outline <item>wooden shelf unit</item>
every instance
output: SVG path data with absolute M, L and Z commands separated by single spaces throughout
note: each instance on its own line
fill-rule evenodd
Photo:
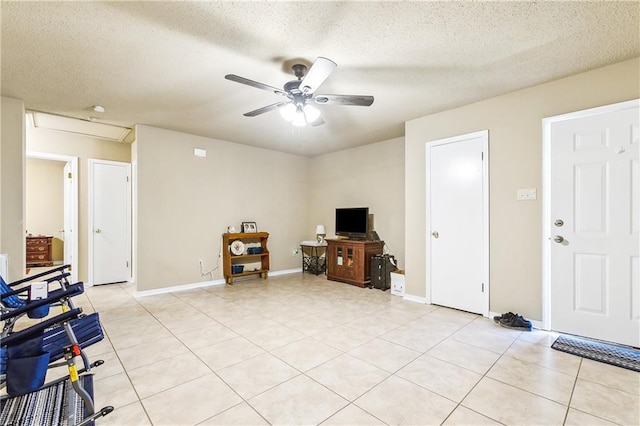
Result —
M 223 259 L 223 273 L 226 283 L 232 285 L 234 278 L 251 275 L 259 275 L 266 280 L 270 266 L 270 260 L 267 245 L 269 233 L 265 232 L 258 232 L 256 233 L 224 233 L 222 245 Z M 241 240 L 245 245 L 250 244 L 250 247 L 257 247 L 258 245 L 262 248 L 262 252 L 258 254 L 248 254 L 246 245 L 244 254 L 240 255 L 235 255 L 231 253 L 230 246 L 236 240 Z M 260 263 L 260 268 L 253 270 L 244 270 L 240 273 L 232 274 L 232 265 L 243 265 L 252 263 Z
M 371 280 L 371 257 L 383 253 L 384 241 L 364 241 L 341 239 L 327 239 L 328 244 L 326 257 L 327 267 L 327 278 L 330 280 L 343 282 L 361 287 L 368 286 Z

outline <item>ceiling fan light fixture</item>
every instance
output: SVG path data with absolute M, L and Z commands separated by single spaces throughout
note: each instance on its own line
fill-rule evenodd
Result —
M 304 112 L 302 108 L 298 108 L 295 113 L 292 121 L 292 125 L 298 127 L 302 127 L 306 125 L 307 123 Z
M 307 123 L 311 123 L 316 121 L 320 116 L 320 111 L 316 108 L 311 105 L 306 104 L 303 109 L 306 120 Z
M 290 103 L 283 106 L 279 109 L 281 115 L 284 119 L 288 121 L 292 121 L 294 119 L 296 112 L 296 106 L 292 103 Z

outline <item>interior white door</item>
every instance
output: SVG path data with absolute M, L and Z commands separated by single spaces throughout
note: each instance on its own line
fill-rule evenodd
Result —
M 429 253 L 428 272 L 430 279 L 431 303 L 482 314 L 488 316 L 488 215 L 486 197 L 488 197 L 486 154 L 488 143 L 488 131 L 475 133 L 433 142 L 427 145 L 427 166 L 429 218 Z
M 640 294 L 639 239 L 640 219 L 639 200 L 640 188 L 639 151 L 640 103 L 633 101 L 548 119 L 546 123 L 549 141 L 549 213 L 547 218 L 551 308 L 551 328 L 557 331 L 640 347 Z
M 130 178 L 130 163 L 96 160 L 90 160 L 91 191 L 90 204 L 90 270 L 91 284 L 95 285 L 127 281 L 131 278 L 130 268 L 131 250 L 131 201 Z

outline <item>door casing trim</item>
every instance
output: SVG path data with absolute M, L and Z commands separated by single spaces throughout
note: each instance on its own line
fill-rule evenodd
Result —
M 78 157 L 41 152 L 27 151 L 24 158 L 30 158 L 64 162 L 70 164 L 72 176 L 71 179 L 72 183 L 71 198 L 71 216 L 70 220 L 74 234 L 71 238 L 72 244 L 71 255 L 73 259 L 72 267 L 70 271 L 70 277 L 72 282 L 78 282 L 79 260 L 78 256 L 79 250 L 79 226 L 78 219 L 79 215 L 78 166 Z M 64 237 L 67 238 L 67 233 Z

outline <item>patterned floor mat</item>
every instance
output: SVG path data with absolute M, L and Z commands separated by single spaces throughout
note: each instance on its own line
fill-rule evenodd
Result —
M 551 346 L 554 349 L 597 361 L 640 372 L 640 350 L 629 347 L 593 340 L 564 335 L 560 335 Z

